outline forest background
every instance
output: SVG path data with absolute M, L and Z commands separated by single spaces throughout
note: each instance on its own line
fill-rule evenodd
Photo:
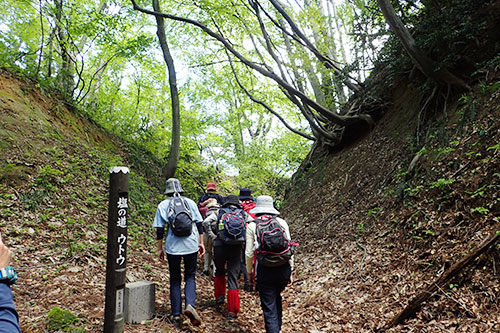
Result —
M 499 36 L 500 6 L 498 1 L 387 1 L 383 0 L 309 1 L 54 1 L 5 0 L 0 10 L 1 121 L 0 202 L 0 227 L 16 253 L 16 265 L 23 274 L 15 291 L 26 332 L 47 328 L 45 304 L 64 305 L 78 312 L 78 326 L 100 331 L 102 315 L 102 267 L 107 168 L 118 164 L 131 166 L 131 215 L 128 281 L 147 279 L 159 282 L 159 299 L 168 299 L 167 278 L 151 256 L 154 251 L 151 218 L 167 177 L 176 174 L 193 200 L 202 193 L 207 182 L 215 181 L 223 194 L 236 193 L 239 187 L 250 187 L 255 194 L 270 194 L 284 201 L 284 209 L 299 241 L 297 283 L 287 310 L 287 331 L 299 331 L 313 327 L 330 332 L 346 329 L 370 331 L 392 317 L 420 287 L 474 247 L 466 242 L 484 239 L 498 221 L 498 146 Z M 486 330 L 498 328 L 497 247 L 478 263 L 482 271 L 451 282 L 438 300 L 408 326 L 411 331 L 436 318 L 431 329 L 447 331 L 449 327 Z M 166 325 L 163 303 L 151 327 L 133 328 L 148 331 Z M 242 314 L 240 326 L 250 331 L 261 322 L 250 314 Z M 215 317 L 205 292 L 200 310 L 206 315 Z M 217 322 L 216 327 L 204 326 L 207 331 L 234 330 Z M 247 308 L 256 307 L 255 298 L 243 296 Z M 86 281 L 83 291 L 72 281 Z M 203 290 L 209 290 L 209 281 L 200 281 Z M 451 311 L 440 311 L 444 302 Z M 323 291 L 335 290 L 335 298 Z M 328 312 L 318 303 L 329 304 Z
M 238 58 L 228 52 L 224 45 L 191 24 L 168 19 L 159 27 L 155 17 L 134 10 L 130 1 L 5 1 L 0 22 L 0 65 L 37 81 L 43 90 L 56 89 L 70 104 L 111 132 L 146 149 L 166 162 L 174 142 L 175 120 L 180 118 L 178 177 L 185 178 L 186 186 L 199 194 L 207 181 L 216 180 L 223 192 L 230 192 L 240 187 L 249 187 L 258 192 L 283 197 L 284 183 L 298 167 L 319 137 L 323 141 L 333 141 L 333 131 L 324 115 L 307 105 L 311 100 L 330 111 L 326 116 L 340 114 L 345 103 L 354 92 L 345 87 L 341 81 L 351 80 L 350 87 L 363 82 L 373 68 L 375 60 L 387 57 L 387 52 L 379 53 L 390 32 L 375 1 L 318 1 L 292 2 L 276 6 L 255 1 L 217 2 L 153 2 L 180 17 L 185 16 L 202 23 L 226 40 L 243 56 Z M 177 71 L 177 81 L 170 81 L 157 34 L 158 29 L 162 30 Z M 416 1 L 397 5 L 396 10 L 411 24 L 423 5 Z M 306 98 L 299 98 L 270 77 L 244 64 L 242 58 L 271 73 L 303 94 Z M 290 22 L 295 22 L 303 35 L 302 40 L 276 9 L 285 7 L 290 13 Z M 178 86 L 178 96 L 172 97 L 172 82 Z M 138 4 L 151 10 L 151 3 L 144 1 Z M 174 175 L 166 166 L 164 172 Z

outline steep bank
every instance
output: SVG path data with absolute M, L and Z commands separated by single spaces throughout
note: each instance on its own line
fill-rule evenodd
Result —
M 57 95 L 42 92 L 36 82 L 21 78 L 6 71 L 0 71 L 0 226 L 4 241 L 15 253 L 13 263 L 19 273 L 19 280 L 13 289 L 23 332 L 44 332 L 47 313 L 55 305 L 73 312 L 81 319 L 80 325 L 90 331 L 101 331 L 104 305 L 108 181 L 110 166 L 125 165 L 131 167 L 130 194 L 132 205 L 130 210 L 129 245 L 130 267 L 130 279 L 147 278 L 148 270 L 139 270 L 134 274 L 134 267 L 143 265 L 140 260 L 150 249 L 154 242 L 150 229 L 150 224 L 163 180 L 159 177 L 161 164 L 143 151 L 104 131 L 83 115 L 69 109 L 59 100 Z
M 474 92 L 449 97 L 447 109 L 432 125 L 426 124 L 426 137 L 420 137 L 420 146 L 416 145 L 416 134 L 424 97 L 416 88 L 402 84 L 392 92 L 393 108 L 389 109 L 371 133 L 335 154 L 317 153 L 310 162 L 308 170 L 297 173 L 283 209 L 301 245 L 298 250 L 301 270 L 296 277 L 301 299 L 307 300 L 296 305 L 294 310 L 310 311 L 316 320 L 314 327 L 320 331 L 347 332 L 361 331 L 368 332 L 381 327 L 403 309 L 414 296 L 493 232 L 499 230 L 500 203 L 498 194 L 500 189 L 500 92 L 497 74 L 491 73 L 493 78 L 475 87 Z M 497 244 L 432 297 L 413 318 L 390 331 L 396 332 L 491 332 L 500 330 L 499 310 L 500 248 Z

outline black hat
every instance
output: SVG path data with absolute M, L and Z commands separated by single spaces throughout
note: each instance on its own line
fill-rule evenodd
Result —
M 222 207 L 226 207 L 230 205 L 233 205 L 238 207 L 241 208 L 241 207 L 238 196 L 234 195 L 230 194 L 232 195 L 229 195 L 225 198 L 224 203 L 222 206 Z
M 249 199 L 253 200 L 253 198 L 251 194 L 251 190 L 247 188 L 241 188 L 240 190 L 239 199 L 241 200 L 245 200 Z

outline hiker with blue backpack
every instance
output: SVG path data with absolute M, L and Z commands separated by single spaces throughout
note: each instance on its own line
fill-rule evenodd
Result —
M 214 294 L 217 305 L 223 305 L 226 294 L 226 274 L 227 276 L 227 318 L 231 320 L 235 319 L 240 309 L 238 278 L 240 270 L 240 261 L 242 248 L 245 241 L 246 226 L 246 222 L 252 219 L 249 216 L 241 207 L 238 196 L 234 195 L 228 195 L 217 214 L 213 214 L 207 217 L 204 221 L 205 227 L 216 225 L 216 228 L 209 228 L 209 233 L 213 240 L 215 270 L 214 285 Z
M 182 309 L 181 282 L 181 261 L 184 260 L 184 279 L 185 285 L 184 289 L 185 303 L 184 313 L 195 326 L 200 325 L 201 319 L 195 309 L 196 285 L 195 277 L 196 273 L 197 254 L 203 257 L 205 250 L 203 242 L 202 218 L 194 201 L 182 196 L 183 190 L 178 179 L 170 177 L 166 182 L 166 189 L 164 193 L 169 197 L 158 205 L 153 225 L 156 228 L 159 260 L 164 264 L 166 252 L 170 275 L 170 290 L 171 312 L 170 319 L 175 326 L 180 326 Z M 163 247 L 163 240 L 165 236 L 165 229 L 167 227 L 165 244 Z
M 247 226 L 245 251 L 247 268 L 248 272 L 254 272 L 256 288 L 259 292 L 260 299 L 264 317 L 266 332 L 271 333 L 279 333 L 282 325 L 282 300 L 281 293 L 287 285 L 293 282 L 292 274 L 293 266 L 293 250 L 297 244 L 291 242 L 289 227 L 286 221 L 277 216 L 281 214 L 273 205 L 273 197 L 265 195 L 257 197 L 255 207 L 249 212 L 256 215 L 256 219 Z

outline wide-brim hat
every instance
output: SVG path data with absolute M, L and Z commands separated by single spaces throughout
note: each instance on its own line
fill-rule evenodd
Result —
M 206 189 L 207 191 L 212 190 L 216 191 L 217 190 L 216 187 L 215 183 L 208 183 Z
M 256 198 L 256 207 L 249 211 L 250 214 L 258 215 L 259 214 L 264 214 L 279 215 L 280 213 L 279 211 L 274 208 L 273 202 L 273 198 L 270 196 L 265 195 L 261 195 Z
M 164 194 L 182 193 L 183 193 L 183 190 L 180 183 L 178 179 L 174 178 L 169 178 L 166 182 L 166 188 Z
M 239 199 L 237 195 L 231 195 L 233 194 L 229 195 L 225 198 L 224 203 L 222 206 L 222 207 L 226 207 L 230 205 L 232 205 L 236 206 L 240 208 L 242 207 L 239 201 Z
M 250 199 L 253 200 L 253 196 L 251 194 L 251 190 L 247 188 L 242 188 L 240 189 L 239 200 L 246 200 Z

